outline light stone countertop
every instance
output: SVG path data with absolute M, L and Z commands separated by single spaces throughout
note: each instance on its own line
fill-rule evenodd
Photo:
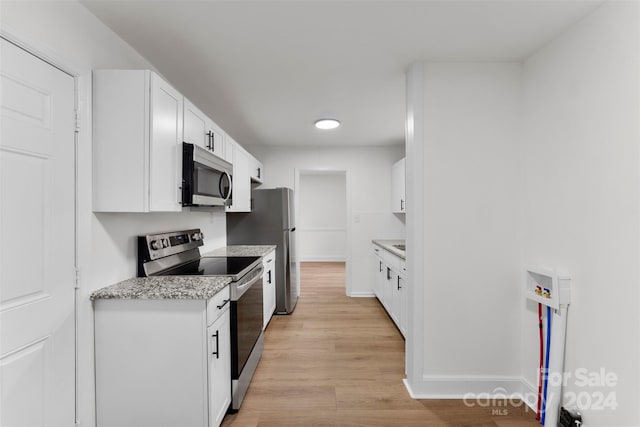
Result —
M 230 276 L 195 276 L 160 276 L 131 278 L 97 290 L 90 295 L 90 300 L 105 299 L 209 299 L 233 281 Z M 275 249 L 277 245 L 236 245 L 223 247 L 203 254 L 202 257 L 225 256 L 265 256 Z
M 232 280 L 230 276 L 155 276 L 153 277 L 132 278 L 94 291 L 90 296 L 90 300 L 105 299 L 209 299 L 230 284 Z
M 265 256 L 278 247 L 275 245 L 234 245 L 230 246 L 222 247 L 201 255 L 203 257 L 226 256 L 257 256 L 261 257 Z
M 377 245 L 391 253 L 401 258 L 406 260 L 406 251 L 397 248 L 392 245 L 399 244 L 406 244 L 404 240 L 384 240 L 378 239 L 376 240 L 372 240 L 372 244 L 373 243 Z

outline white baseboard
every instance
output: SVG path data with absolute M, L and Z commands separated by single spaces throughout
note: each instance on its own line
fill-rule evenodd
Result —
M 495 376 L 490 377 L 470 376 L 424 376 L 421 384 L 412 384 L 407 378 L 403 381 L 412 399 L 465 399 L 471 401 L 478 397 L 482 399 L 522 399 L 526 405 L 535 410 L 535 402 L 536 393 L 533 387 L 521 377 Z
M 372 292 L 352 292 L 347 296 L 352 297 L 363 297 L 370 298 L 375 297 L 375 294 Z
M 304 256 L 300 257 L 300 262 L 345 262 L 345 257 L 335 256 Z
M 524 378 L 521 379 L 522 385 L 522 394 L 526 396 L 537 396 L 537 388 Z M 524 399 L 524 402 L 535 412 L 537 412 L 537 399 Z

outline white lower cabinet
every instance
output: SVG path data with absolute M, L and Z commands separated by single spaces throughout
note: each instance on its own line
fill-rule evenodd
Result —
M 97 427 L 215 427 L 220 425 L 231 401 L 229 287 L 207 300 L 100 299 L 94 302 L 95 327 L 96 407 Z
M 389 267 L 387 267 L 389 273 L 388 276 L 389 298 L 388 307 L 389 314 L 396 325 L 399 329 L 400 321 L 400 303 L 399 280 L 399 276 L 397 272 L 393 270 Z
M 226 313 L 220 316 L 212 325 L 207 328 L 209 366 L 208 364 L 209 416 L 209 422 L 208 427 L 220 426 L 231 402 L 231 386 L 230 381 L 231 373 L 230 334 L 230 320 L 229 309 Z
M 406 337 L 407 333 L 408 319 L 408 295 L 406 287 L 406 278 L 401 275 L 398 275 L 398 287 L 400 311 L 399 316 L 399 328 L 402 334 Z
M 384 262 L 382 258 L 382 251 L 384 250 L 378 247 L 374 247 L 374 271 L 375 273 L 373 287 L 374 293 L 381 302 L 383 299 L 383 292 L 386 282 L 386 267 L 384 266 Z
M 393 320 L 392 309 L 392 285 L 393 287 L 392 271 L 390 267 L 386 264 L 383 264 L 384 273 L 384 277 L 382 297 L 382 303 L 385 308 Z
M 408 295 L 406 287 L 406 265 L 404 260 L 374 244 L 374 280 L 373 287 L 374 293 L 398 328 L 403 335 L 406 336 L 408 317 Z
M 264 317 L 263 330 L 266 328 L 276 308 L 276 296 L 275 285 L 276 281 L 275 276 L 275 263 L 276 255 L 275 250 L 263 257 L 263 311 Z

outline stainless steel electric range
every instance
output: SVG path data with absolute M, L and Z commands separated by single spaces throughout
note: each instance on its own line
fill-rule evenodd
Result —
M 192 275 L 215 276 L 229 276 L 233 279 L 230 286 L 232 399 L 231 410 L 236 412 L 240 407 L 263 351 L 264 339 L 262 330 L 263 314 L 262 263 L 260 257 L 219 257 L 201 256 L 199 247 L 203 246 L 203 233 L 198 229 L 138 236 L 138 277 L 159 276 L 187 276 Z

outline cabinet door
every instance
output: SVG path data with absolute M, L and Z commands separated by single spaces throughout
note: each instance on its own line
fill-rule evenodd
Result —
M 375 295 L 382 303 L 383 293 L 383 288 L 385 280 L 384 276 L 386 269 L 383 262 L 381 257 L 381 253 L 382 249 L 375 247 L 374 248 L 373 264 L 374 278 L 372 286 Z
M 208 352 L 209 362 L 208 366 L 209 416 L 209 427 L 216 427 L 220 425 L 231 402 L 231 367 L 230 363 L 231 359 L 230 348 L 230 314 L 228 308 L 212 325 L 207 328 L 208 338 Z
M 233 140 L 231 139 L 226 135 L 225 134 L 223 139 L 224 141 L 224 159 L 228 162 L 232 164 L 233 164 Z
M 264 318 L 263 329 L 266 328 L 275 310 L 275 297 L 276 299 L 275 290 L 275 251 L 274 251 L 264 257 L 263 264 L 264 271 L 263 280 L 263 312 Z
M 399 313 L 399 328 L 402 334 L 406 337 L 407 332 L 408 320 L 408 293 L 406 287 L 406 282 L 405 278 L 399 275 L 398 277 L 399 299 L 400 299 L 399 308 L 400 312 Z
M 401 200 L 401 211 L 404 213 L 406 210 L 406 160 L 404 157 L 400 162 L 400 170 L 399 175 L 400 173 L 399 180 L 400 178 L 399 189 L 400 187 L 399 193 Z
M 151 74 L 150 144 L 149 163 L 149 211 L 181 211 L 180 199 L 181 175 L 181 152 L 180 148 L 183 134 L 183 96 L 153 72 Z
M 238 144 L 234 144 L 234 154 L 233 173 L 232 180 L 233 184 L 232 197 L 232 205 L 226 209 L 229 212 L 251 212 L 251 188 L 249 172 L 249 154 L 241 148 Z
M 207 117 L 188 100 L 185 97 L 184 102 L 184 125 L 183 138 L 184 142 L 190 143 L 205 148 L 207 147 Z
M 249 172 L 251 181 L 262 184 L 263 180 L 263 174 L 264 172 L 262 163 L 253 156 L 249 155 Z
M 214 154 L 219 157 L 223 159 L 225 158 L 225 152 L 224 133 L 222 129 L 214 122 L 208 118 L 207 123 L 207 143 L 206 147 Z
M 382 297 L 382 301 L 383 305 L 390 315 L 391 300 L 392 278 L 392 271 L 387 265 L 383 263 L 383 282 Z
M 405 160 L 404 158 L 392 165 L 391 182 L 392 213 L 405 213 L 406 208 L 405 197 Z
M 270 296 L 271 300 L 271 304 L 269 307 L 269 317 L 271 318 L 276 309 L 276 290 L 275 286 L 276 282 L 276 276 L 275 262 L 276 256 L 274 251 L 273 256 L 273 262 L 270 267 L 269 271 L 270 275 L 269 276 L 271 288 Z
M 389 268 L 388 280 L 389 296 L 388 307 L 388 311 L 395 324 L 399 327 L 400 300 L 400 296 L 398 286 L 398 276 L 396 272 L 390 269 Z
M 212 152 L 219 157 L 225 159 L 225 154 L 224 133 L 222 129 L 189 101 L 185 98 L 184 105 L 184 124 L 183 141 L 200 146 Z
M 386 283 L 387 282 L 386 277 L 386 269 L 387 267 L 382 259 L 383 258 L 378 258 L 376 264 L 377 275 L 376 276 L 376 295 L 380 301 L 384 306 L 385 304 L 384 297 L 385 293 Z

